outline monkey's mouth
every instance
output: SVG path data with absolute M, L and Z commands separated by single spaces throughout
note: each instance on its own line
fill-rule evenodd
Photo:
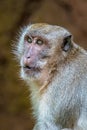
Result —
M 23 67 L 23 68 L 26 74 L 27 73 L 34 71 L 40 71 L 40 68 L 39 67 L 31 66 L 26 65 L 26 66 Z
M 30 70 L 34 68 L 29 66 L 25 66 L 22 68 Z

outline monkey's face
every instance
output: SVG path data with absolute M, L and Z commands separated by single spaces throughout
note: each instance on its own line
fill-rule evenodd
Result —
M 28 79 L 29 78 L 38 78 L 43 70 L 44 67 L 47 63 L 47 57 L 48 59 L 47 51 L 49 48 L 49 46 L 47 45 L 45 40 L 38 36 L 33 36 L 29 34 L 26 34 L 24 38 L 24 53 L 21 59 L 21 63 L 22 75 L 26 75 Z
M 36 25 L 31 25 L 26 28 L 23 32 L 19 40 L 18 51 L 17 53 L 19 57 L 21 66 L 21 76 L 23 79 L 27 79 L 27 80 L 32 78 L 35 79 L 40 79 L 42 77 L 47 78 L 48 74 L 49 76 L 51 64 L 53 64 L 53 66 L 58 63 L 58 59 L 61 60 L 62 60 L 63 54 L 62 52 L 65 51 L 67 52 L 68 51 L 70 46 L 70 42 L 71 34 L 67 31 L 62 28 L 57 26 L 53 26 L 46 24 L 34 24 Z M 65 35 L 68 36 L 66 39 Z

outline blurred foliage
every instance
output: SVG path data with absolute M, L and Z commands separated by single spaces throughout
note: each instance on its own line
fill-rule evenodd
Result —
M 55 24 L 66 27 L 68 29 L 73 33 L 75 41 L 77 42 L 85 48 L 87 48 L 87 0 L 20 0 L 22 1 L 14 0 L 0 0 L 0 130 L 31 130 L 33 126 L 34 122 L 32 118 L 30 101 L 28 88 L 25 84 L 19 77 L 19 68 L 16 61 L 14 60 L 14 56 L 12 53 L 12 44 L 15 39 L 16 39 L 17 33 L 20 27 L 29 23 L 40 22 L 46 22 L 51 24 Z

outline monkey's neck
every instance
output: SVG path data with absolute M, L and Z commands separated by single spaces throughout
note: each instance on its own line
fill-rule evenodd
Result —
M 53 82 L 51 81 L 52 77 L 51 72 L 49 72 L 49 70 L 46 66 L 46 69 L 43 69 L 39 78 L 35 79 L 32 79 L 28 80 L 28 84 L 30 87 L 31 92 L 33 93 L 34 92 L 36 94 L 41 94 L 45 91 L 48 86 L 50 82 Z

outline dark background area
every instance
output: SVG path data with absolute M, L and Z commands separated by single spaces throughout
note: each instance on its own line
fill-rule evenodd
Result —
M 19 75 L 19 68 L 16 61 L 15 62 L 14 57 L 12 53 L 12 47 L 11 47 L 17 36 L 17 34 L 21 27 L 30 23 L 42 22 L 46 22 L 50 24 L 54 24 L 65 27 L 66 28 L 74 35 L 74 41 L 86 49 L 87 49 L 87 0 L 18 0 L 0 0 L 0 130 L 32 130 L 33 124 L 34 126 L 34 121 L 31 112 L 31 108 L 29 94 L 28 88 L 23 81 L 20 80 Z

